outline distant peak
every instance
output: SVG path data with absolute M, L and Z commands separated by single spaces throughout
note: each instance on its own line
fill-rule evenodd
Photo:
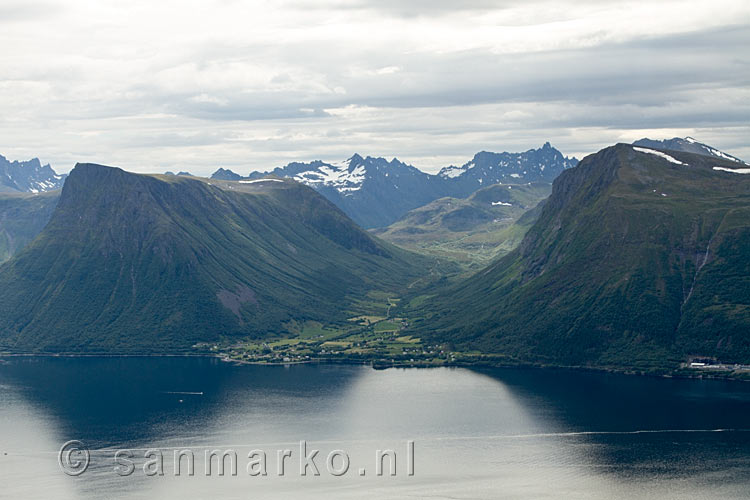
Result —
M 4 190 L 9 188 L 14 191 L 29 192 L 35 193 L 59 189 L 62 185 L 65 175 L 58 175 L 52 168 L 50 164 L 46 164 L 42 165 L 40 160 L 36 157 L 28 160 L 18 160 L 8 161 L 5 156 L 0 155 L 0 168 L 2 171 L 2 181 L 0 186 L 0 190 Z
M 39 159 L 35 157 L 35 158 L 30 159 L 26 164 L 26 166 L 37 169 L 42 167 L 41 163 Z
M 236 173 L 228 169 L 220 168 L 214 172 L 211 176 L 212 179 L 227 180 L 238 180 L 243 177 Z
M 685 141 L 690 143 L 694 143 L 698 142 L 693 138 L 689 136 L 688 136 L 684 138 Z

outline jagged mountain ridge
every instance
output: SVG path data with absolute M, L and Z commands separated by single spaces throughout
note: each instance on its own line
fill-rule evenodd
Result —
M 383 226 L 389 221 L 395 220 L 409 210 L 425 204 L 444 195 L 446 186 L 439 177 L 425 173 L 396 159 L 389 161 L 383 158 L 362 157 L 356 154 L 347 160 L 338 164 L 331 164 L 320 161 L 305 163 L 292 163 L 282 168 L 278 168 L 268 173 L 253 172 L 249 178 L 257 179 L 270 175 L 283 178 L 291 178 L 312 187 L 340 208 L 356 222 L 366 228 Z
M 393 223 L 409 211 L 442 197 L 465 198 L 480 188 L 503 182 L 509 183 L 550 182 L 561 172 L 577 163 L 574 158 L 567 158 L 546 142 L 541 148 L 519 153 L 479 153 L 462 167 L 446 167 L 437 174 L 429 174 L 395 159 L 389 161 L 383 158 L 363 157 L 357 154 L 341 163 L 327 163 L 319 160 L 307 163 L 295 162 L 268 172 L 252 172 L 248 179 L 258 179 L 269 175 L 292 178 L 308 185 L 320 192 L 362 226 L 367 228 L 384 227 Z M 220 169 L 211 178 L 237 180 L 242 177 L 230 170 Z
M 10 161 L 0 154 L 0 192 L 22 192 L 37 193 L 61 189 L 65 179 L 66 175 L 56 173 L 49 164 L 43 165 L 37 157 L 27 161 Z
M 472 160 L 460 167 L 450 166 L 442 169 L 437 175 L 456 183 L 456 197 L 464 197 L 468 196 L 480 188 L 499 183 L 508 184 L 515 184 L 533 182 L 543 182 L 550 183 L 566 169 L 574 166 L 579 162 L 574 158 L 565 157 L 547 141 L 540 149 L 532 149 L 522 153 L 496 153 L 484 151 L 476 154 Z

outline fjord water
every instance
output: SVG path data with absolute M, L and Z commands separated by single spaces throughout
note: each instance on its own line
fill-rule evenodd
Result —
M 365 366 L 311 365 L 279 366 L 235 366 L 207 358 L 7 358 L 0 366 L 0 498 L 354 498 L 505 498 L 596 499 L 747 498 L 750 491 L 750 384 L 725 381 L 661 379 L 608 374 L 541 370 L 392 369 L 379 371 Z M 82 440 L 91 450 L 91 467 L 76 478 L 60 471 L 57 451 L 66 440 Z M 206 450 L 237 451 L 238 475 L 205 474 L 204 454 Z M 299 476 L 299 440 L 306 440 L 308 449 L 320 449 L 316 461 L 321 476 Z M 375 452 L 391 448 L 396 452 L 397 476 L 375 477 Z M 173 451 L 189 448 L 196 453 L 195 475 L 174 476 Z M 326 471 L 326 457 L 333 448 L 347 451 L 351 464 L 348 472 L 339 478 Z M 141 469 L 146 448 L 162 450 L 165 475 L 149 477 Z M 254 477 L 247 474 L 248 452 L 254 448 L 267 452 L 267 476 Z M 115 473 L 114 451 L 129 448 L 137 465 L 130 476 Z M 283 478 L 277 475 L 277 452 L 280 448 L 293 450 Z M 414 441 L 413 475 L 408 475 L 408 440 Z

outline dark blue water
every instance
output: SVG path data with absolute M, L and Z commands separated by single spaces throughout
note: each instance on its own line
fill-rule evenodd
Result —
M 377 371 L 367 367 L 299 365 L 286 367 L 236 366 L 205 358 L 8 358 L 0 369 L 0 497 L 17 498 L 338 498 L 572 498 L 615 499 L 648 498 L 750 498 L 750 383 L 664 379 L 546 370 L 396 369 Z M 63 473 L 58 462 L 58 448 L 68 440 L 79 440 L 90 449 L 90 466 L 76 478 Z M 206 473 L 205 451 L 236 452 L 237 475 Z M 316 464 L 321 475 L 300 475 L 299 441 L 319 451 Z M 334 448 L 345 452 L 351 464 L 346 473 L 337 477 L 326 469 L 326 457 Z M 375 475 L 376 452 L 391 449 L 395 452 L 396 474 Z M 194 475 L 175 475 L 174 451 L 191 451 L 195 457 Z M 266 475 L 252 476 L 247 469 L 249 452 L 255 449 L 267 454 Z M 162 454 L 162 475 L 148 476 L 143 468 L 148 448 Z M 120 449 L 129 450 L 134 471 L 124 476 L 113 456 Z M 277 467 L 278 450 L 291 450 L 283 477 Z

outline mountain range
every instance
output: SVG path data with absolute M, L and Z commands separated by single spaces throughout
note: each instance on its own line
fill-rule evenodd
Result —
M 10 161 L 0 154 L 0 192 L 24 192 L 37 193 L 61 189 L 66 176 L 56 173 L 49 164 L 42 165 L 38 158 L 34 158 L 28 161 Z
M 268 172 L 253 172 L 246 179 L 258 179 L 269 176 L 293 179 L 312 187 L 340 208 L 356 222 L 366 228 L 386 227 L 399 219 L 409 211 L 442 197 L 465 198 L 481 188 L 500 183 L 552 182 L 562 171 L 577 164 L 576 158 L 566 158 L 547 142 L 541 148 L 519 153 L 499 153 L 481 152 L 461 167 L 451 166 L 443 168 L 436 174 L 429 174 L 395 159 L 389 161 L 383 158 L 363 157 L 357 154 L 340 163 L 327 163 L 319 160 L 308 163 L 295 162 Z M 245 178 L 231 171 L 221 168 L 212 175 L 212 179 L 239 180 Z
M 443 197 L 465 198 L 483 186 L 501 183 L 551 182 L 561 171 L 575 164 L 577 160 L 566 158 L 547 142 L 542 148 L 521 153 L 479 153 L 462 167 L 446 167 L 436 175 L 431 175 L 395 159 L 388 161 L 382 158 L 362 157 L 356 154 L 342 164 L 334 165 L 319 161 L 308 163 L 292 163 L 269 173 L 254 173 L 245 178 L 229 170 L 220 168 L 212 176 L 212 180 L 253 180 L 271 175 L 281 178 L 292 178 L 312 187 L 336 205 L 363 227 L 382 227 L 393 223 L 411 210 Z M 37 210 L 19 198 L 5 199 L 2 206 L 4 214 L 0 220 L 0 262 L 5 261 L 34 237 L 49 219 L 57 197 L 50 197 L 43 200 L 47 209 Z M 0 167 L 3 174 L 0 192 L 19 193 L 36 193 L 60 190 L 67 176 L 56 174 L 49 165 L 41 166 L 38 159 L 22 162 L 9 162 L 0 155 Z M 190 172 L 180 171 L 176 174 L 166 171 L 164 175 L 191 176 Z M 9 214 L 17 214 L 12 220 Z
M 607 367 L 630 367 L 647 371 L 676 365 L 690 354 L 746 363 L 750 356 L 750 234 L 750 174 L 750 169 L 738 168 L 737 162 L 716 157 L 620 144 L 586 157 L 577 167 L 560 174 L 536 222 L 516 249 L 463 282 L 452 285 L 424 303 L 419 333 L 453 343 L 457 348 L 497 353 L 520 360 L 546 364 Z
M 509 166 L 506 156 L 480 153 L 459 172 L 453 166 L 433 176 L 397 162 L 356 156 L 335 172 L 325 163 L 292 164 L 266 178 L 222 180 L 229 170 L 208 180 L 184 175 L 143 175 L 94 164 L 78 164 L 68 177 L 61 192 L 0 194 L 0 256 L 11 259 L 0 266 L 0 349 L 31 352 L 168 352 L 189 350 L 195 343 L 223 343 L 282 336 L 307 321 L 351 326 L 351 318 L 366 318 L 359 308 L 375 295 L 385 302 L 381 316 L 398 315 L 402 335 L 461 352 L 477 352 L 514 362 L 665 372 L 692 356 L 746 364 L 750 355 L 750 168 L 735 158 L 701 144 L 699 154 L 680 150 L 698 141 L 674 139 L 658 146 L 619 144 L 590 155 L 573 168 L 559 163 L 557 173 L 538 155 L 540 151 L 555 159 L 559 153 L 548 145 L 535 152 L 538 168 Z M 487 185 L 463 197 L 441 196 L 409 211 L 389 227 L 367 233 L 322 194 L 376 192 L 374 179 L 391 179 L 386 193 L 414 183 L 437 196 L 446 184 L 462 195 L 472 184 Z M 466 278 L 449 264 L 485 251 L 488 264 Z M 412 253 L 376 237 L 373 233 L 428 256 Z M 383 203 L 371 197 L 365 208 L 374 211 Z
M 478 190 L 467 198 L 441 198 L 409 212 L 388 227 L 372 230 L 379 236 L 403 247 L 457 261 L 471 268 L 487 264 L 490 259 L 503 255 L 514 248 L 520 241 L 541 209 L 528 210 L 550 194 L 552 178 L 532 183 L 510 184 L 518 180 L 518 172 L 507 172 L 510 163 L 506 154 L 481 153 L 476 155 L 470 167 L 450 167 L 442 170 L 440 175 L 449 176 L 474 171 L 473 164 L 484 164 L 485 168 L 476 171 L 490 170 L 504 155 L 506 160 L 500 160 L 506 179 L 497 184 Z M 657 141 L 645 139 L 634 142 L 635 146 L 688 152 L 743 163 L 737 158 L 689 137 Z M 490 205 L 483 199 L 497 197 L 495 193 L 502 195 Z M 535 174 L 540 177 L 543 164 Z M 515 200 L 506 199 L 512 194 Z M 555 177 L 560 173 L 554 172 Z
M 352 303 L 372 290 L 390 290 L 427 273 L 428 260 L 371 237 L 314 190 L 298 182 L 275 180 L 234 182 L 201 180 L 193 177 L 132 174 L 116 168 L 79 163 L 70 174 L 49 223 L 33 241 L 0 268 L 0 344 L 7 349 L 33 351 L 142 352 L 188 349 L 197 342 L 212 342 L 223 338 L 265 336 L 282 331 L 289 322 L 311 320 L 330 322 L 345 321 Z

